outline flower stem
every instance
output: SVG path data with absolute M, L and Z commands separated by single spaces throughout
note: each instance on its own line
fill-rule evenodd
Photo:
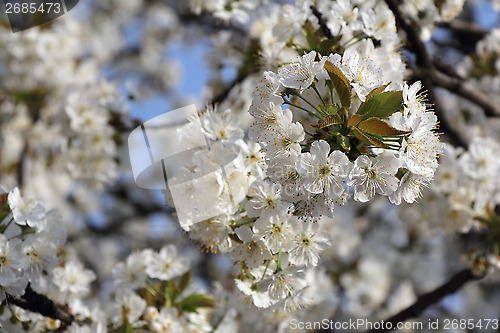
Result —
M 270 264 L 271 260 L 268 260 L 268 261 L 265 268 L 264 272 L 261 278 L 262 281 L 264 278 L 268 268 Z
M 281 265 L 281 253 L 283 252 L 279 251 L 278 253 L 277 264 L 276 272 L 280 272 L 282 270 Z
M 323 105 L 327 105 L 326 104 L 323 98 L 320 94 L 316 87 L 316 84 L 315 86 L 314 82 L 312 86 L 314 90 L 320 99 Z
M 291 106 L 295 107 L 302 110 L 319 119 L 323 119 L 314 113 L 300 106 L 288 101 L 286 101 L 286 105 L 287 104 Z
M 300 98 L 302 100 L 308 104 L 320 114 L 321 114 L 317 108 L 310 102 L 299 94 L 295 95 Z

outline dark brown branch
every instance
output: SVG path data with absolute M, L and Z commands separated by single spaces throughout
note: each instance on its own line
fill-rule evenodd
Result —
M 234 87 L 235 88 L 238 84 L 242 83 L 246 76 L 242 75 L 238 75 L 236 78 L 219 93 L 212 98 L 209 104 L 213 105 L 214 106 L 218 104 L 223 102 L 228 97 Z
M 500 116 L 500 105 L 484 93 L 476 89 L 470 82 L 456 77 L 452 77 L 440 71 L 434 71 L 432 77 L 433 85 L 444 88 L 468 100 L 482 108 L 487 116 L 492 117 L 496 117 Z M 418 69 L 422 73 L 428 71 L 426 70 Z
M 420 29 L 417 23 L 405 15 L 401 10 L 398 5 L 398 1 L 394 0 L 385 0 L 390 10 L 394 13 L 397 25 L 403 29 L 406 33 L 408 42 L 413 52 L 415 53 L 417 65 L 426 67 L 430 69 L 434 67 L 429 54 L 427 50 L 425 45 L 421 39 L 419 33 Z
M 399 322 L 403 322 L 411 318 L 416 318 L 425 310 L 430 306 L 436 303 L 446 296 L 454 293 L 468 282 L 477 279 L 482 278 L 473 274 L 471 270 L 467 269 L 464 269 L 452 277 L 448 282 L 431 292 L 421 295 L 415 303 L 409 307 L 384 321 L 386 323 L 391 323 L 394 330 Z M 388 329 L 381 329 L 377 330 L 371 330 L 366 333 L 381 333 L 391 331 Z M 386 324 L 385 327 L 391 326 L 390 324 Z
M 422 74 L 415 77 L 421 81 L 428 92 L 427 96 L 430 104 L 434 106 L 434 110 L 440 119 L 441 129 L 446 133 L 452 144 L 463 147 L 467 147 L 467 143 L 460 134 L 455 131 L 445 116 L 434 91 L 435 80 L 436 66 L 449 72 L 450 70 L 447 66 L 432 58 L 428 51 L 419 34 L 420 28 L 417 22 L 413 21 L 402 12 L 398 5 L 398 1 L 394 0 L 385 0 L 388 6 L 395 16 L 397 25 L 405 31 L 409 47 L 416 56 L 416 63 L 417 67 L 426 68 L 425 73 L 418 73 Z
M 436 70 L 440 71 L 445 74 L 451 77 L 462 79 L 463 79 L 455 70 L 455 68 L 439 59 L 435 58 L 432 58 L 433 65 L 435 66 Z
M 313 5 L 310 6 L 310 7 L 314 15 L 318 20 L 318 22 L 321 28 L 324 35 L 329 39 L 333 39 L 335 38 L 332 33 L 328 27 L 326 22 L 323 17 L 322 13 Z
M 28 153 L 29 149 L 29 145 L 28 141 L 25 141 L 25 143 L 22 152 L 21 152 L 17 166 L 17 181 L 18 187 L 22 188 L 24 184 L 24 177 L 26 160 Z
M 49 317 L 53 319 L 60 320 L 64 326 L 68 326 L 72 324 L 75 320 L 72 314 L 68 312 L 61 307 L 56 305 L 54 302 L 44 295 L 39 294 L 32 290 L 29 284 L 24 295 L 18 298 L 8 295 L 6 300 L 7 304 L 12 304 L 29 311 L 40 314 L 46 317 Z
M 455 20 L 450 22 L 441 22 L 437 23 L 438 27 L 446 28 L 454 31 L 462 35 L 466 35 L 470 36 L 474 40 L 478 41 L 484 38 L 488 34 L 488 30 L 482 28 L 474 24 L 463 21 Z

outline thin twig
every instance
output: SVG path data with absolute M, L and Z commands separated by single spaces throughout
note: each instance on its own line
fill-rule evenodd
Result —
M 487 116 L 492 117 L 500 117 L 500 105 L 489 97 L 489 96 L 478 90 L 469 82 L 459 78 L 453 77 L 439 71 L 435 71 L 432 77 L 434 85 L 444 88 L 455 94 L 468 100 L 481 107 Z
M 474 280 L 482 278 L 483 277 L 474 275 L 472 271 L 468 269 L 464 269 L 455 275 L 447 282 L 433 291 L 420 296 L 414 304 L 384 321 L 386 324 L 384 329 L 374 330 L 369 331 L 366 333 L 379 333 L 392 331 L 386 327 L 392 327 L 396 330 L 397 323 L 403 322 L 412 318 L 416 318 L 426 309 L 430 306 L 436 303 L 446 296 L 454 293 L 468 282 Z
M 330 29 L 328 27 L 326 22 L 323 17 L 322 13 L 318 10 L 316 6 L 312 5 L 310 7 L 314 15 L 318 20 L 318 22 L 321 28 L 324 35 L 329 39 L 333 39 L 335 38 L 332 33 Z
M 487 35 L 489 31 L 480 27 L 478 25 L 463 21 L 455 20 L 449 22 L 439 22 L 435 24 L 439 27 L 446 28 L 454 31 L 462 35 L 467 35 L 471 37 L 476 40 L 481 40 Z

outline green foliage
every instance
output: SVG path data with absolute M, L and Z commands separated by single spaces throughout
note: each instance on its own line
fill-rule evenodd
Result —
M 321 29 L 315 30 L 311 22 L 308 19 L 303 26 L 307 42 L 308 50 L 303 50 L 307 52 L 313 50 L 314 50 L 323 55 L 328 55 L 337 49 L 339 46 L 338 44 L 342 37 L 342 35 L 337 36 L 333 39 L 325 39 Z
M 334 114 L 332 115 L 328 115 L 322 120 L 318 123 L 319 128 L 323 128 L 328 127 L 334 125 L 341 124 L 342 121 L 339 115 L 338 114 Z
M 123 324 L 117 329 L 117 333 L 130 333 L 132 332 L 132 328 L 130 324 L 128 323 L 124 324 Z
M 132 328 L 127 316 L 127 310 L 125 306 L 122 306 L 121 312 L 122 314 L 122 324 L 117 330 L 118 333 L 130 333 L 132 330 Z
M 37 121 L 39 117 L 39 113 L 41 108 L 45 107 L 45 98 L 47 94 L 44 90 L 40 88 L 41 89 L 36 89 L 24 91 L 14 91 L 13 98 L 16 103 L 21 103 L 27 106 L 33 121 Z
M 179 312 L 197 312 L 197 309 L 201 307 L 212 307 L 214 304 L 214 300 L 208 295 L 195 293 L 188 296 L 181 300 L 179 300 L 180 297 L 185 291 L 189 285 L 191 280 L 192 272 L 188 271 L 178 278 L 167 281 L 157 281 L 140 290 L 139 289 L 139 294 L 146 302 L 148 306 L 154 306 L 159 309 L 166 307 L 176 307 Z M 120 329 L 126 330 L 125 321 Z
M 204 294 L 191 294 L 181 301 L 180 306 L 180 310 L 183 312 L 193 312 L 197 313 L 197 309 L 199 308 L 206 307 L 213 307 L 214 305 L 214 299 L 208 295 Z
M 339 140 L 340 142 L 341 147 L 345 152 L 349 152 L 351 148 L 351 143 L 348 137 L 344 136 L 340 136 Z
M 356 138 L 357 138 L 365 144 L 375 146 L 381 148 L 389 148 L 383 141 L 382 137 L 363 132 L 356 127 L 352 127 L 352 131 Z
M 370 119 L 364 120 L 357 125 L 357 128 L 365 133 L 374 135 L 385 136 L 397 136 L 402 135 L 410 133 L 406 131 L 401 131 L 394 128 L 378 118 L 372 117 Z
M 318 110 L 323 116 L 334 115 L 338 114 L 340 110 L 340 108 L 338 105 L 334 104 L 332 105 L 319 105 L 317 108 Z
M 325 64 L 325 68 L 331 80 L 336 91 L 339 96 L 342 106 L 347 110 L 349 110 L 351 101 L 351 91 L 352 89 L 349 81 L 342 72 L 339 68 L 332 63 L 326 60 Z
M 364 119 L 364 116 L 356 114 L 355 113 L 350 119 L 347 125 L 348 127 L 352 127 L 357 125 L 358 123 Z
M 191 278 L 191 272 L 190 270 L 181 276 L 179 280 L 178 291 L 179 294 L 183 292 L 188 286 L 190 282 Z
M 369 117 L 374 117 L 382 119 L 386 118 L 398 111 L 402 109 L 403 100 L 402 91 L 389 91 L 376 94 L 372 96 L 363 103 L 359 107 L 357 114 L 362 115 Z
M 397 173 L 396 175 L 396 179 L 397 177 L 400 181 L 402 179 L 405 174 L 409 172 L 409 170 L 405 168 L 399 168 Z

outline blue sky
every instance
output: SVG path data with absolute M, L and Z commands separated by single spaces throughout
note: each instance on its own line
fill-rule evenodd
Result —
M 208 82 L 210 71 L 206 62 L 207 53 L 209 52 L 210 42 L 208 40 L 195 43 L 186 43 L 182 41 L 175 41 L 168 49 L 168 56 L 180 65 L 179 72 L 179 80 L 174 88 L 175 93 L 180 96 L 192 100 L 201 100 L 204 86 L 205 87 Z M 147 120 L 173 109 L 172 103 L 164 96 L 159 96 L 136 103 L 131 103 L 132 117 Z

